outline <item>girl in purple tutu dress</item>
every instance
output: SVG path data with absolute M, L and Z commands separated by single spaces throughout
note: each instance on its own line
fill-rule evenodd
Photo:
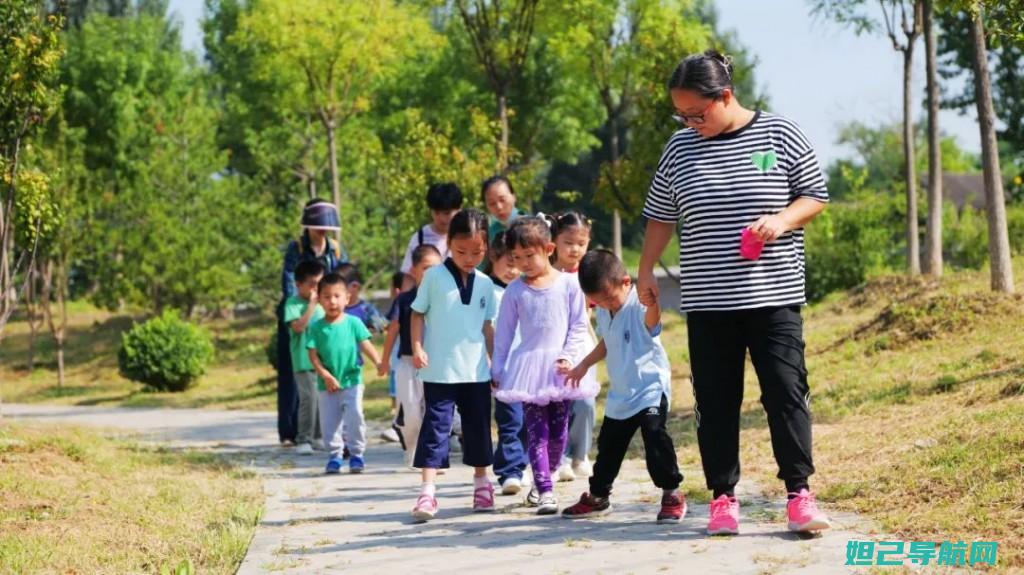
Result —
M 554 250 L 548 222 L 538 217 L 523 217 L 515 221 L 506 233 L 506 245 L 516 266 L 524 275 L 508 285 L 502 300 L 495 336 L 492 373 L 497 398 L 505 403 L 522 402 L 527 433 L 527 452 L 534 474 L 534 484 L 539 495 L 538 514 L 557 514 L 558 504 L 552 490 L 552 472 L 558 468 L 566 441 L 572 400 L 594 397 L 600 389 L 594 380 L 584 381 L 578 386 L 567 385 L 564 376 L 587 353 L 588 329 L 586 301 L 577 281 L 571 276 L 553 268 L 549 259 Z M 509 352 L 518 327 L 520 338 L 520 346 Z

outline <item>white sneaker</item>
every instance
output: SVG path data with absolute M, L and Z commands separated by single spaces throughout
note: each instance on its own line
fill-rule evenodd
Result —
M 501 491 L 502 495 L 514 495 L 519 493 L 522 488 L 522 483 L 520 479 L 515 477 L 508 477 L 501 484 Z
M 529 507 L 535 507 L 539 505 L 540 496 L 537 490 L 536 485 L 532 485 L 530 490 L 525 500 L 525 504 Z
M 567 482 L 576 480 L 576 475 L 573 470 L 574 466 L 570 465 L 570 463 L 566 462 L 560 466 L 557 472 L 557 481 L 562 482 Z
M 388 428 L 380 434 L 381 439 L 389 442 L 396 443 L 400 441 L 398 436 L 394 429 Z
M 302 455 L 310 455 L 314 453 L 313 446 L 309 443 L 301 443 L 296 446 L 296 453 Z
M 546 515 L 558 513 L 558 502 L 553 492 L 547 492 L 539 496 L 537 515 Z
M 577 477 L 587 478 L 593 476 L 593 471 L 591 463 L 587 458 L 580 460 L 573 460 L 572 465 L 572 469 Z

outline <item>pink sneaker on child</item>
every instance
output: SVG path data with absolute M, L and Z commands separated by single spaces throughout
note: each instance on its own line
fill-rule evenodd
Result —
M 412 513 L 413 518 L 420 522 L 424 522 L 434 518 L 437 512 L 438 506 L 436 498 L 426 493 L 421 493 L 418 498 Z
M 800 532 L 808 532 L 822 530 L 830 528 L 830 524 L 826 516 L 817 506 L 814 494 L 806 489 L 801 489 L 800 493 L 790 494 L 795 496 L 787 502 L 788 525 L 789 531 Z
M 706 531 L 708 535 L 738 535 L 739 504 L 736 498 L 724 494 L 710 502 L 709 520 Z
M 473 512 L 491 512 L 495 510 L 494 499 L 494 490 L 492 485 L 488 484 L 489 485 L 477 487 L 474 490 L 473 507 Z

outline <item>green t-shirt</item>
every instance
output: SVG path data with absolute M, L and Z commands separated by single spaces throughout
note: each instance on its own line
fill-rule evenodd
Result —
M 287 299 L 284 306 L 284 322 L 288 327 L 290 338 L 290 350 L 293 372 L 313 371 L 313 366 L 309 359 L 306 347 L 307 336 L 310 327 L 324 316 L 324 312 L 321 306 L 317 305 L 313 315 L 307 325 L 306 330 L 302 333 L 295 333 L 290 326 L 292 322 L 301 318 L 305 314 L 309 301 L 295 294 Z
M 329 323 L 325 317 L 309 327 L 306 345 L 307 349 L 316 349 L 321 363 L 338 381 L 342 390 L 362 384 L 362 368 L 358 361 L 360 355 L 359 344 L 363 341 L 371 338 L 369 331 L 358 318 L 346 314 L 339 320 Z M 318 376 L 318 389 L 326 392 L 326 386 L 322 378 Z

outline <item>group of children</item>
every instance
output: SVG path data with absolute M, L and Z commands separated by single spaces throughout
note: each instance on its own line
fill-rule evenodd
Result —
M 473 512 L 493 512 L 495 491 L 487 469 L 492 466 L 503 494 L 520 493 L 527 464 L 532 470 L 532 486 L 525 500 L 541 514 L 555 514 L 559 509 L 552 482 L 589 475 L 590 490 L 561 512 L 568 519 L 607 513 L 612 487 L 633 436 L 639 428 L 644 442 L 648 473 L 663 493 L 657 522 L 678 523 L 687 511 L 674 446 L 666 427 L 671 394 L 669 361 L 660 340 L 661 322 L 659 306 L 642 306 L 623 263 L 607 250 L 589 250 L 591 221 L 575 211 L 553 217 L 524 215 L 515 208 L 515 193 L 508 179 L 497 175 L 482 184 L 481 195 L 491 217 L 475 209 L 462 209 L 463 196 L 455 184 L 433 185 L 426 195 L 433 221 L 413 234 L 396 285 L 398 292 L 389 314 L 383 355 L 370 343 L 370 328 L 382 330 L 386 322 L 357 299 L 361 281 L 353 267 L 326 274 L 316 262 L 302 263 L 295 271 L 296 294 L 285 303 L 285 320 L 291 329 L 293 362 L 300 393 L 300 449 L 316 436 L 314 416 L 318 408 L 320 432 L 330 446 L 326 473 L 340 473 L 346 449 L 351 473 L 364 470 L 365 431 L 361 355 L 373 362 L 379 375 L 392 375 L 397 406 L 395 425 L 405 450 L 407 464 L 420 470 L 421 484 L 411 515 L 418 521 L 432 520 L 438 510 L 435 482 L 438 471 L 448 467 L 454 428 L 458 422 L 463 463 L 474 468 Z M 595 417 L 594 399 L 600 390 L 595 365 L 604 359 L 610 381 L 594 467 L 587 459 Z M 497 429 L 497 446 L 492 443 L 492 407 Z
M 412 515 L 424 521 L 436 515 L 435 479 L 439 469 L 448 468 L 453 427 L 458 417 L 464 463 L 475 468 L 473 510 L 494 510 L 494 489 L 486 468 L 494 466 L 503 494 L 517 494 L 523 487 L 527 464 L 534 472 L 527 500 L 541 514 L 557 513 L 559 506 L 552 487 L 553 481 L 591 475 L 591 490 L 563 513 L 570 518 L 606 512 L 612 483 L 637 426 L 643 432 L 652 478 L 666 491 L 658 521 L 679 521 L 685 508 L 676 490 L 681 479 L 664 422 L 670 395 L 667 357 L 657 338 L 661 318 L 656 308 L 642 311 L 622 264 L 608 251 L 589 252 L 591 221 L 574 211 L 556 217 L 522 215 L 517 208 L 510 181 L 497 175 L 482 184 L 481 195 L 491 217 L 473 209 L 462 209 L 462 192 L 453 184 L 432 185 L 426 197 L 433 221 L 413 234 L 395 286 L 399 291 L 389 312 L 383 356 L 370 344 L 370 329 L 381 330 L 385 322 L 371 306 L 357 298 L 362 281 L 354 267 L 347 264 L 327 275 L 317 262 L 304 262 L 295 269 L 296 294 L 285 303 L 285 320 L 292 331 L 293 364 L 300 393 L 300 451 L 311 453 L 318 409 L 320 432 L 328 444 L 327 473 L 339 473 L 347 456 L 351 473 L 364 470 L 365 423 L 362 411 L 362 354 L 372 361 L 380 375 L 392 375 L 398 412 L 395 423 L 410 466 L 421 469 L 422 484 Z M 596 468 L 588 461 L 598 385 L 594 365 L 606 357 L 612 377 Z M 624 339 L 596 342 L 588 299 L 596 306 L 599 333 L 625 333 Z M 491 424 L 492 402 L 498 430 L 497 446 L 492 445 Z M 649 321 L 642 334 L 629 335 L 636 321 Z

